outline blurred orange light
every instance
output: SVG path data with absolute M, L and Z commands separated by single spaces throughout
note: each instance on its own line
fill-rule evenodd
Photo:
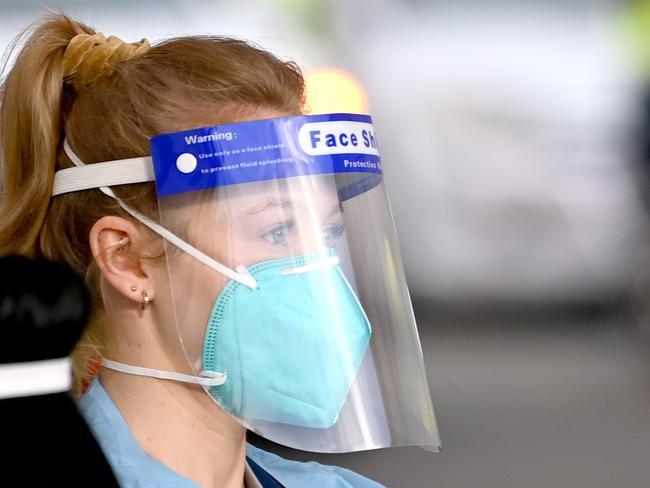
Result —
M 306 86 L 306 92 L 307 112 L 313 114 L 344 112 L 357 113 L 368 113 L 368 104 L 367 95 L 361 84 L 349 73 L 337 68 L 325 67 L 310 72 L 305 76 Z

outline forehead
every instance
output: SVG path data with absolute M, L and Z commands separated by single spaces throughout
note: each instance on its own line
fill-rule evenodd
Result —
M 251 208 L 271 202 L 287 202 L 291 204 L 284 207 L 300 207 L 304 205 L 329 205 L 338 204 L 338 194 L 334 175 L 312 175 L 220 187 L 216 189 L 187 192 L 162 197 L 160 201 L 162 213 L 172 212 L 176 217 L 190 218 L 202 215 L 206 212 L 224 214 L 242 213 Z M 276 203 L 275 208 L 284 206 Z
M 316 201 L 338 199 L 337 191 L 334 177 L 330 175 L 313 175 L 242 184 L 219 188 L 215 193 L 216 202 L 228 202 L 232 205 L 242 206 L 266 200 L 276 199 L 294 202 L 309 201 Z

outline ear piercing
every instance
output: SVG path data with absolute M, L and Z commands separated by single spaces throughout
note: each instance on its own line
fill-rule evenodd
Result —
M 140 301 L 141 310 L 144 311 L 149 307 L 150 303 L 154 300 L 152 296 L 151 298 L 145 290 L 144 289 L 141 293 L 142 299 L 141 303 Z M 137 289 L 137 287 L 134 283 L 130 288 L 134 293 Z
M 146 291 L 143 290 L 141 294 L 142 294 L 142 302 L 140 303 L 141 307 L 141 310 L 144 311 L 148 308 L 150 304 L 154 299 L 148 295 Z
M 125 236 L 121 238 L 118 242 L 107 246 L 107 250 L 109 248 L 116 247 L 120 249 L 130 242 L 130 238 Z M 99 238 L 100 242 L 102 240 L 101 235 Z

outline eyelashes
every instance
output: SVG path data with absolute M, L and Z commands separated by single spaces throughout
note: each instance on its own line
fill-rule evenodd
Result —
M 295 221 L 291 219 L 273 226 L 259 235 L 260 238 L 263 239 L 272 246 L 282 246 L 287 245 L 295 230 Z M 329 243 L 341 237 L 345 231 L 344 223 L 328 224 L 323 230 L 322 236 L 325 242 Z
M 326 242 L 330 242 L 339 238 L 342 236 L 345 230 L 345 227 L 343 223 L 336 224 L 331 224 L 325 227 L 323 232 L 323 236 Z
M 274 246 L 279 246 L 284 245 L 288 242 L 289 236 L 291 232 L 295 227 L 295 220 L 288 220 L 272 227 L 266 231 L 260 234 L 260 238 L 264 239 L 270 244 Z

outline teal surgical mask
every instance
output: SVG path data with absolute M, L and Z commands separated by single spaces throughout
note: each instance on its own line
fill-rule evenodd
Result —
M 210 394 L 229 412 L 239 417 L 316 428 L 327 428 L 335 423 L 369 344 L 371 333 L 370 324 L 354 292 L 342 272 L 333 248 L 324 252 L 267 261 L 251 266 L 247 270 L 258 284 L 255 290 L 231 280 L 219 295 L 211 314 L 204 342 L 203 370 L 225 372 L 228 378 L 223 385 L 210 387 Z
M 231 279 L 219 295 L 213 307 L 206 330 L 203 351 L 203 372 L 198 376 L 132 366 L 105 359 L 101 362 L 105 367 L 127 373 L 198 384 L 208 387 L 210 395 L 231 414 L 243 418 L 315 428 L 328 428 L 336 422 L 369 344 L 372 332 L 370 324 L 353 290 L 344 275 L 334 249 L 322 252 L 261 262 L 248 268 L 241 267 L 237 271 L 253 278 L 258 285 L 253 289 Z

